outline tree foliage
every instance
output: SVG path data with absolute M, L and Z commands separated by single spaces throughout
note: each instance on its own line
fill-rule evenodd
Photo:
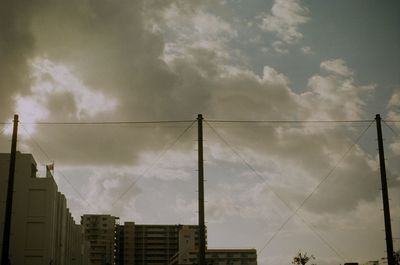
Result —
M 292 264 L 297 265 L 304 265 L 308 263 L 310 261 L 315 260 L 315 259 L 314 255 L 309 255 L 306 253 L 302 253 L 299 251 L 297 255 L 293 258 Z M 315 263 L 311 263 L 311 265 L 315 265 Z

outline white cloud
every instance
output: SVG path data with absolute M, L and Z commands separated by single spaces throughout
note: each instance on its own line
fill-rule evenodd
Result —
M 321 69 L 322 69 L 330 73 L 335 74 L 340 76 L 349 77 L 353 75 L 353 73 L 347 66 L 344 60 L 342 59 L 330 59 L 332 60 L 323 61 L 320 65 Z
M 100 91 L 97 91 L 84 85 L 66 66 L 54 63 L 47 59 L 37 58 L 31 62 L 32 64 L 33 77 L 35 78 L 35 82 L 32 87 L 31 90 L 34 97 L 41 97 L 40 100 L 50 104 L 52 95 L 68 93 L 73 97 L 76 109 L 76 118 L 81 119 L 94 116 L 100 113 L 114 110 L 117 104 L 116 99 L 106 95 Z
M 276 41 L 272 43 L 272 46 L 277 53 L 284 54 L 288 54 L 289 52 L 289 51 L 286 46 L 282 41 Z
M 33 109 L 38 111 L 31 119 L 67 120 L 86 119 L 134 120 L 194 118 L 197 113 L 203 113 L 206 118 L 279 120 L 356 119 L 363 117 L 366 109 L 365 98 L 373 87 L 358 85 L 352 73 L 343 60 L 332 60 L 321 63 L 322 74 L 311 75 L 306 91 L 300 93 L 294 89 L 285 73 L 266 65 L 260 75 L 248 69 L 239 51 L 233 50 L 230 42 L 236 38 L 235 28 L 221 17 L 188 1 L 146 1 L 162 6 L 160 13 L 166 12 L 157 26 L 147 27 L 152 19 L 144 8 L 144 1 L 129 1 L 118 3 L 112 1 L 64 2 L 45 2 L 35 9 L 29 33 L 35 41 L 35 55 L 24 58 L 42 58 L 35 61 L 36 72 L 31 81 L 30 90 L 17 93 Z M 212 146 L 207 158 L 217 160 L 208 162 L 213 172 L 208 172 L 208 211 L 215 224 L 248 218 L 254 222 L 255 240 L 261 242 L 276 229 L 290 212 L 270 190 L 266 183 L 293 207 L 297 206 L 334 165 L 364 128 L 358 127 L 273 124 L 233 125 L 223 124 L 217 129 L 263 177 L 259 178 L 246 168 L 242 168 L 241 161 L 208 134 L 205 143 Z M 188 155 L 195 147 L 194 135 L 181 139 L 178 146 L 150 172 L 131 190 L 115 205 L 110 205 L 151 163 L 155 156 L 184 130 L 187 125 L 104 127 L 38 127 L 37 140 L 51 157 L 72 167 L 78 165 L 101 165 L 90 172 L 87 184 L 81 186 L 88 201 L 105 211 L 134 220 L 151 220 L 179 222 L 188 220 L 195 222 L 196 198 L 194 179 L 195 174 L 194 157 Z M 302 209 L 309 214 L 322 213 L 339 219 L 357 209 L 358 205 L 373 200 L 378 191 L 372 182 L 376 169 L 370 156 L 357 145 L 327 182 Z M 270 14 L 264 18 L 263 30 L 276 32 L 281 50 L 301 40 L 300 26 L 309 20 L 308 11 L 299 1 L 276 0 Z M 367 216 L 370 211 L 363 211 L 362 215 Z M 101 169 L 108 165 L 112 169 Z
M 310 46 L 303 46 L 301 49 L 301 51 L 305 54 L 313 54 L 313 52 Z
M 400 142 L 393 142 L 395 143 L 391 143 L 389 146 L 392 152 L 397 155 L 400 155 Z
M 142 193 L 142 189 L 140 188 L 140 184 L 133 182 L 138 177 L 131 173 L 123 173 L 119 168 L 102 168 L 104 169 L 97 168 L 96 170 L 92 170 L 91 174 L 88 178 L 89 182 L 85 189 L 84 196 L 86 201 L 91 205 L 95 205 L 98 212 L 96 213 L 110 213 L 116 216 L 124 217 L 125 218 L 134 216 L 135 220 L 140 219 L 140 215 L 136 210 L 136 198 Z M 127 188 L 131 188 L 128 191 Z
M 395 91 L 391 97 L 388 105 L 389 108 L 393 107 L 396 108 L 396 107 L 399 108 L 400 106 L 400 91 Z
M 166 41 L 166 48 L 164 52 L 164 59 L 168 62 L 177 57 L 186 56 L 187 54 L 187 49 L 200 49 L 198 48 L 212 50 L 222 58 L 230 57 L 226 50 L 227 48 L 225 43 L 236 36 L 238 35 L 231 25 L 218 16 L 202 10 L 191 10 L 183 9 L 174 4 L 173 4 L 163 12 L 163 20 L 159 26 L 164 28 L 164 37 Z
M 387 106 L 388 109 L 387 120 L 398 121 L 400 120 L 400 90 L 395 90 L 397 91 L 394 91 L 391 97 Z M 400 155 L 400 142 L 398 138 L 394 138 L 392 143 L 390 143 L 389 147 L 392 152 L 396 155 Z M 400 128 L 400 127 L 399 123 L 393 123 L 395 124 L 390 124 L 390 126 L 394 126 L 396 128 Z
M 49 111 L 45 106 L 44 98 L 40 97 L 39 95 L 29 96 L 24 96 L 18 95 L 15 99 L 16 103 L 15 110 L 22 118 L 21 122 L 35 122 L 39 120 L 43 120 L 47 118 L 49 115 Z
M 308 14 L 309 12 L 307 8 L 303 6 L 300 0 L 275 0 L 274 4 L 271 10 L 271 14 L 264 17 L 261 26 L 263 30 L 276 33 L 279 39 L 280 39 L 287 44 L 292 44 L 297 42 L 304 37 L 299 31 L 299 26 L 305 23 L 309 20 Z
M 364 112 L 365 103 L 363 99 L 365 95 L 372 91 L 376 86 L 372 84 L 368 85 L 360 85 L 356 84 L 353 77 L 353 73 L 342 59 L 322 61 L 320 67 L 328 73 L 324 76 L 320 75 L 313 75 L 309 80 L 308 85 L 315 95 L 311 97 L 307 92 L 301 95 L 304 97 L 313 102 L 317 114 L 316 115 L 323 119 L 337 119 L 341 117 L 344 119 L 361 119 Z

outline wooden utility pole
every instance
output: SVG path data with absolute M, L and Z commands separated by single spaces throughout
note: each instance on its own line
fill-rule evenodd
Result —
M 203 128 L 202 124 L 203 122 L 203 118 L 201 114 L 199 114 L 197 119 L 198 123 L 198 212 L 199 210 L 198 216 L 199 246 L 199 250 L 198 265 L 206 265 L 205 252 L 206 247 L 205 240 L 205 225 L 204 202 L 204 176 L 203 153 Z
M 14 181 L 15 166 L 16 156 L 17 136 L 18 132 L 18 115 L 14 115 L 13 129 L 11 149 L 10 158 L 9 171 L 8 184 L 6 204 L 6 208 L 4 224 L 3 235 L 2 255 L 1 260 L 1 265 L 11 265 L 9 258 L 10 240 L 11 222 L 12 208 Z
M 382 192 L 383 205 L 384 215 L 385 227 L 386 239 L 387 255 L 388 265 L 394 265 L 393 245 L 391 225 L 390 209 L 389 206 L 388 189 L 386 175 L 385 162 L 383 142 L 382 133 L 381 122 L 381 118 L 379 114 L 376 114 L 376 122 L 378 142 L 379 153 L 380 169 L 381 178 Z

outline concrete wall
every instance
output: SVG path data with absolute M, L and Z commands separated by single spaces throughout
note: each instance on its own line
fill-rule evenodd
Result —
M 81 226 L 76 225 L 66 205 L 65 197 L 59 192 L 56 184 L 51 175 L 45 178 L 38 178 L 36 175 L 36 162 L 31 154 L 24 154 L 17 152 L 14 187 L 10 242 L 10 256 L 11 264 L 30 264 L 39 265 L 58 264 L 56 265 L 82 264 L 83 260 L 82 255 L 85 255 L 82 250 L 83 239 Z M 8 182 L 9 154 L 0 154 L 0 234 L 2 239 L 4 226 L 4 218 L 7 184 Z

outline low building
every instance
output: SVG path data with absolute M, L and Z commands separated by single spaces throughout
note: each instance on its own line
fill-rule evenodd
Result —
M 206 249 L 206 264 L 211 265 L 257 265 L 257 256 L 256 249 Z M 178 252 L 171 260 L 169 265 L 189 265 L 198 264 L 198 251 L 190 251 L 188 252 Z
M 257 254 L 255 249 L 206 249 L 206 264 L 211 265 L 257 265 Z M 170 265 L 189 265 L 198 264 L 198 245 L 194 244 L 196 243 L 195 233 L 192 230 L 184 228 L 180 230 L 179 237 L 179 249 L 177 253 L 170 259 Z

